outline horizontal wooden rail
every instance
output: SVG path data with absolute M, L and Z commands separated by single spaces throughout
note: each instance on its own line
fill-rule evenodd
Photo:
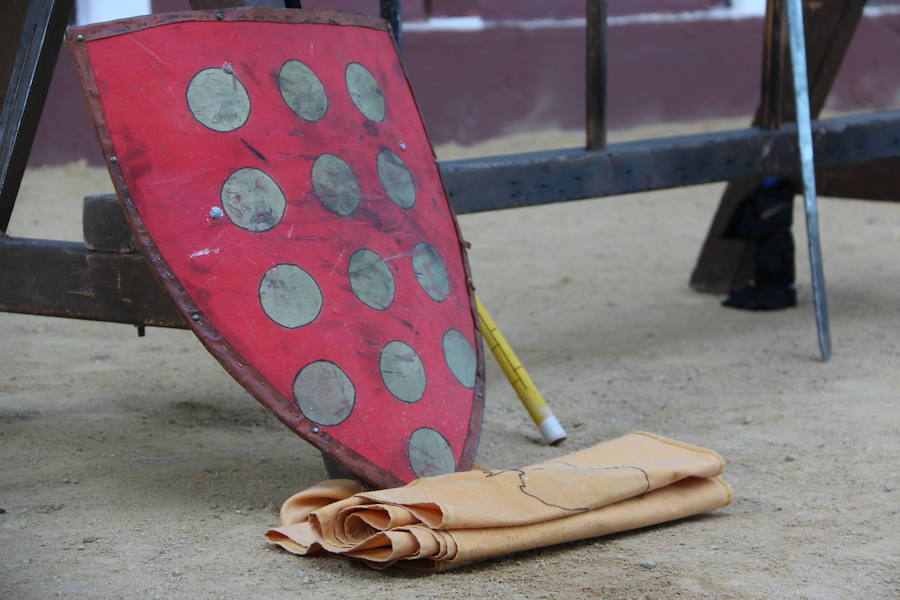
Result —
M 92 251 L 80 243 L 18 238 L 0 238 L 0 311 L 170 327 L 184 327 L 182 319 L 171 301 L 153 277 L 141 254 L 137 253 L 123 254 Z
M 787 125 L 776 131 L 750 129 L 614 144 L 600 151 L 574 149 L 442 162 L 440 166 L 452 202 L 458 214 L 542 204 L 744 178 L 794 174 L 798 166 L 794 127 Z M 14 312 L 183 328 L 181 317 L 151 275 L 140 254 L 123 254 L 92 251 L 80 243 L 0 237 L 0 311 Z M 836 118 L 817 122 L 814 133 L 817 162 L 827 177 L 827 167 L 875 161 L 900 156 L 900 110 Z
M 789 175 L 799 170 L 795 125 L 787 124 L 777 130 L 745 129 L 613 144 L 600 151 L 590 151 L 580 148 L 442 162 L 441 171 L 453 205 L 458 214 L 647 191 L 743 178 Z M 900 155 L 900 111 L 886 111 L 822 120 L 814 123 L 814 148 L 818 166 L 822 168 L 877 160 Z

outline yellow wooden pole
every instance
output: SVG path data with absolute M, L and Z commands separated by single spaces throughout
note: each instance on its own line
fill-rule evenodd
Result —
M 539 430 L 546 443 L 556 445 L 566 439 L 567 434 L 550 409 L 544 398 L 485 308 L 480 299 L 476 298 L 482 335 L 507 378 Z

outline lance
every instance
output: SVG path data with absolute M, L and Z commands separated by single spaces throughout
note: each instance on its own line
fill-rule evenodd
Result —
M 808 246 L 819 347 L 823 362 L 831 359 L 831 341 L 826 292 L 820 241 L 810 113 L 802 0 L 786 0 L 789 29 L 790 48 L 796 111 L 796 122 L 801 161 Z

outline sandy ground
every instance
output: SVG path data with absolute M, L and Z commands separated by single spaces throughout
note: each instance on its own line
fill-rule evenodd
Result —
M 478 462 L 498 467 L 515 467 L 636 430 L 646 430 L 715 449 L 725 456 L 736 502 L 714 514 L 616 536 L 541 549 L 435 576 L 376 571 L 332 558 L 300 559 L 270 547 L 261 538 L 282 499 L 324 477 L 319 454 L 261 409 L 217 364 L 188 331 L 150 329 L 143 339 L 129 326 L 0 313 L 0 598 L 354 598 L 403 600 L 418 598 L 900 598 L 900 407 L 900 264 L 893 252 L 900 240 L 900 210 L 891 204 L 822 200 L 821 210 L 835 352 L 831 364 L 819 362 L 805 257 L 799 259 L 800 308 L 769 315 L 720 309 L 717 298 L 690 291 L 686 282 L 722 186 L 708 186 L 461 217 L 479 292 L 571 434 L 561 449 L 545 447 L 491 358 L 488 362 L 488 398 Z M 104 170 L 73 165 L 29 171 L 10 231 L 16 235 L 80 240 L 80 196 L 110 189 Z M 580 144 L 578 135 L 550 132 L 541 136 L 521 135 L 471 148 L 439 148 L 444 157 Z M 796 244 L 806 247 L 800 226 Z

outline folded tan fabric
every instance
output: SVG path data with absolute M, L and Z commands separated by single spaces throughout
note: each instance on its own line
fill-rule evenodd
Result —
M 717 453 L 646 433 L 633 433 L 572 454 L 516 470 L 469 471 L 415 480 L 404 487 L 366 492 L 358 483 L 348 480 L 328 480 L 289 498 L 281 508 L 281 526 L 266 532 L 267 539 L 293 553 L 304 555 L 323 551 L 360 559 L 376 569 L 396 564 L 422 570 L 441 570 L 514 552 L 638 528 L 714 510 L 732 502 L 732 489 L 720 478 L 725 463 Z

